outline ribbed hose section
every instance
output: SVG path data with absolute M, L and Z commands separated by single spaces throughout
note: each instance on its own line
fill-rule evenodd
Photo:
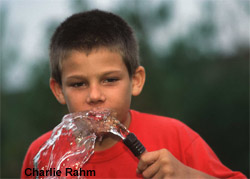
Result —
M 130 132 L 124 140 L 123 139 L 124 144 L 128 147 L 135 156 L 138 157 L 146 150 L 142 143 L 139 141 L 135 135 L 136 134 L 131 133 Z

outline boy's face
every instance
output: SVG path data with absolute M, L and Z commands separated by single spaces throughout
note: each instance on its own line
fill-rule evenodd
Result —
M 124 123 L 129 117 L 129 112 L 131 100 L 131 95 L 137 95 L 141 92 L 145 79 L 145 72 L 143 67 L 138 67 L 134 75 L 130 78 L 126 67 L 120 54 L 116 52 L 112 52 L 109 50 L 101 47 L 100 49 L 94 50 L 88 55 L 84 52 L 72 51 L 68 58 L 62 61 L 62 85 L 60 85 L 53 79 L 50 80 L 50 86 L 54 94 L 59 102 L 67 105 L 69 112 L 77 112 L 99 108 L 108 108 L 116 111 L 118 120 Z

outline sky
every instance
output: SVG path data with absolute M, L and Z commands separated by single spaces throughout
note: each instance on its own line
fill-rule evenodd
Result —
M 5 26 L 3 27 L 6 33 L 2 43 L 3 49 L 11 47 L 17 48 L 21 48 L 21 52 L 15 62 L 15 64 L 10 67 L 4 75 L 3 82 L 6 90 L 13 92 L 26 89 L 29 84 L 29 80 L 27 80 L 31 74 L 31 67 L 38 62 L 34 60 L 48 55 L 45 43 L 44 39 L 46 27 L 48 22 L 54 21 L 58 22 L 62 21 L 72 13 L 72 9 L 70 8 L 69 1 L 65 0 L 2 0 L 0 6 L 7 8 L 7 20 Z M 212 0 L 215 7 L 213 15 L 218 30 L 218 34 L 214 42 L 213 48 L 219 48 L 227 53 L 233 53 L 235 46 L 241 43 L 244 44 L 249 43 L 249 12 L 245 11 L 243 6 L 247 4 L 247 0 Z M 162 23 L 162 25 L 152 30 L 152 46 L 156 51 L 169 48 L 176 39 L 188 34 L 193 25 L 201 21 L 204 17 L 203 8 L 204 2 L 209 0 L 176 0 L 168 2 L 173 4 L 173 14 L 170 22 Z M 98 8 L 106 10 L 117 8 L 122 0 L 94 0 L 90 1 L 90 8 Z M 160 5 L 161 0 L 157 0 L 153 1 L 145 0 L 145 8 L 153 8 Z M 6 55 L 3 50 L 3 56 L 7 59 Z

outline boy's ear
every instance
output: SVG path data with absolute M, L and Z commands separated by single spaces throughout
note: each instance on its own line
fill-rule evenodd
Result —
M 145 81 L 145 71 L 144 67 L 140 66 L 136 69 L 136 70 L 132 78 L 132 95 L 135 96 L 139 95 L 141 92 L 143 88 Z
M 63 92 L 62 93 L 62 88 L 60 84 L 53 78 L 50 78 L 50 87 L 54 95 L 58 101 L 58 102 L 62 104 L 66 104 L 66 103 Z

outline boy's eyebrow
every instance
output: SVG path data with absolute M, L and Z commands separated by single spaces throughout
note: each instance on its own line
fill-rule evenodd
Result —
M 102 75 L 116 74 L 121 74 L 123 72 L 119 70 L 112 70 L 114 71 L 110 71 L 102 73 Z
M 74 79 L 84 79 L 85 77 L 81 75 L 75 75 L 67 77 L 67 80 Z
M 99 76 L 104 76 L 112 74 L 119 74 L 119 75 L 123 72 L 119 70 L 116 70 L 112 71 L 104 72 L 98 75 Z M 67 79 L 86 79 L 86 76 L 82 75 L 74 75 L 67 77 Z

